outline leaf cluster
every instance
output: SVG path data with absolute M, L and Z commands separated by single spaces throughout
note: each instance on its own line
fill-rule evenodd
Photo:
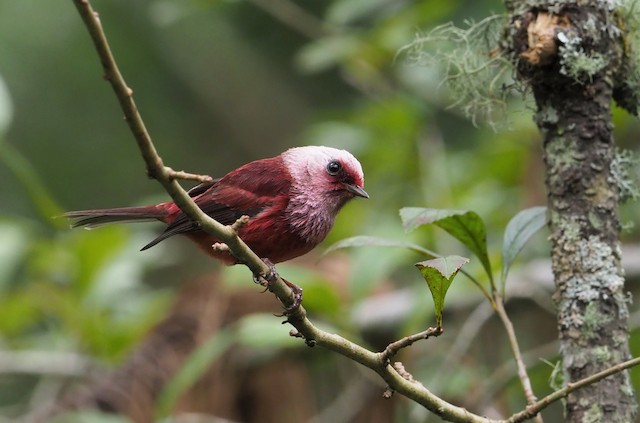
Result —
M 400 214 L 405 231 L 411 231 L 425 225 L 436 225 L 467 247 L 481 263 L 489 281 L 489 290 L 474 277 L 463 271 L 468 278 L 480 289 L 488 300 L 493 303 L 496 299 L 495 294 L 504 295 L 508 273 L 518 254 L 530 238 L 546 224 L 546 207 L 535 207 L 523 210 L 509 221 L 503 236 L 501 283 L 499 290 L 495 282 L 487 246 L 485 223 L 476 212 L 468 211 L 408 207 L 400 210 Z M 416 264 L 428 285 L 435 305 L 436 323 L 440 328 L 442 324 L 442 315 L 446 293 L 454 278 L 469 259 L 457 256 L 441 256 L 427 249 L 411 243 L 372 237 L 364 237 L 360 236 L 344 240 L 333 245 L 329 251 L 341 248 L 370 246 L 381 247 L 399 247 L 423 254 L 430 258 Z

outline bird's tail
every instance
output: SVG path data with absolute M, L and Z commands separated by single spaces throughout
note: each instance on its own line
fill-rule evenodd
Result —
M 168 215 L 168 211 L 162 207 L 154 206 L 146 206 L 142 207 L 133 207 L 74 211 L 65 213 L 64 216 L 72 220 L 71 227 L 85 227 L 89 229 L 106 224 L 118 222 L 122 223 L 129 222 L 135 222 L 155 220 L 159 220 L 163 221 Z

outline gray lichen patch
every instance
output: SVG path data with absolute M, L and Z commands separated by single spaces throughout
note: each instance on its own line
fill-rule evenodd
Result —
M 637 200 L 640 196 L 640 190 L 638 187 L 638 175 L 634 172 L 640 162 L 639 158 L 634 152 L 627 150 L 617 150 L 611 167 L 613 182 L 618 186 L 619 190 L 620 202 L 623 203 L 630 200 Z
M 576 238 L 575 225 L 569 222 L 567 226 L 568 231 L 562 231 L 561 239 L 557 239 L 557 245 L 561 245 L 565 259 L 555 262 L 554 269 L 558 291 L 562 295 L 562 300 L 556 299 L 562 319 L 561 325 L 567 328 L 572 327 L 578 329 L 576 335 L 582 334 L 590 338 L 599 337 L 599 331 L 604 327 L 608 326 L 612 320 L 621 318 L 618 314 L 620 310 L 616 307 L 602 307 L 602 300 L 608 303 L 616 296 L 623 295 L 624 279 L 620 274 L 619 266 L 619 252 L 613 251 L 611 247 L 597 236 L 592 236 L 585 239 Z
M 560 69 L 560 73 L 569 77 L 579 83 L 585 83 L 591 81 L 593 77 L 607 67 L 611 60 L 605 55 L 595 51 L 589 52 L 585 51 L 582 45 L 582 39 L 578 36 L 572 37 L 567 37 L 565 42 L 559 47 Z

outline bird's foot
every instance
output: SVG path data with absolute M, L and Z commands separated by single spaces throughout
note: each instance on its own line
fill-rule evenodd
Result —
M 268 271 L 264 274 L 253 274 L 253 282 L 264 287 L 267 291 L 270 283 L 278 277 L 278 274 L 274 264 L 267 258 L 262 258 L 263 262 L 267 265 Z
M 282 278 L 281 278 L 286 285 L 290 288 L 293 293 L 293 300 L 292 304 L 286 307 L 280 316 L 290 317 L 299 310 L 302 302 L 302 297 L 303 289 L 297 285 Z M 255 283 L 265 287 L 265 291 L 270 289 L 270 284 L 279 277 L 274 264 L 268 259 L 264 258 L 263 260 L 269 269 L 265 274 L 254 274 L 253 279 Z
M 293 293 L 294 299 L 291 305 L 285 308 L 283 312 L 278 316 L 284 316 L 288 318 L 298 312 L 302 303 L 303 293 L 303 289 L 299 286 L 283 278 L 282 279 L 284 283 L 290 288 Z M 285 323 L 289 321 L 287 320 Z

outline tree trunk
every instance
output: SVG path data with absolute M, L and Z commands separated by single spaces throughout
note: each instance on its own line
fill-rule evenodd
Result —
M 511 14 L 511 50 L 520 75 L 529 82 L 537 105 L 535 120 L 542 134 L 548 196 L 552 264 L 556 286 L 554 299 L 556 303 L 564 383 L 570 383 L 616 364 L 629 358 L 627 295 L 624 290 L 618 218 L 619 190 L 613 164 L 616 154 L 612 131 L 611 106 L 617 72 L 624 60 L 622 41 L 615 25 L 619 21 L 605 1 L 583 1 L 576 4 L 561 2 L 562 6 L 546 9 L 536 0 L 536 9 L 523 2 L 507 2 Z M 570 394 L 567 399 L 565 411 L 568 422 L 632 422 L 635 418 L 637 405 L 627 371 Z

